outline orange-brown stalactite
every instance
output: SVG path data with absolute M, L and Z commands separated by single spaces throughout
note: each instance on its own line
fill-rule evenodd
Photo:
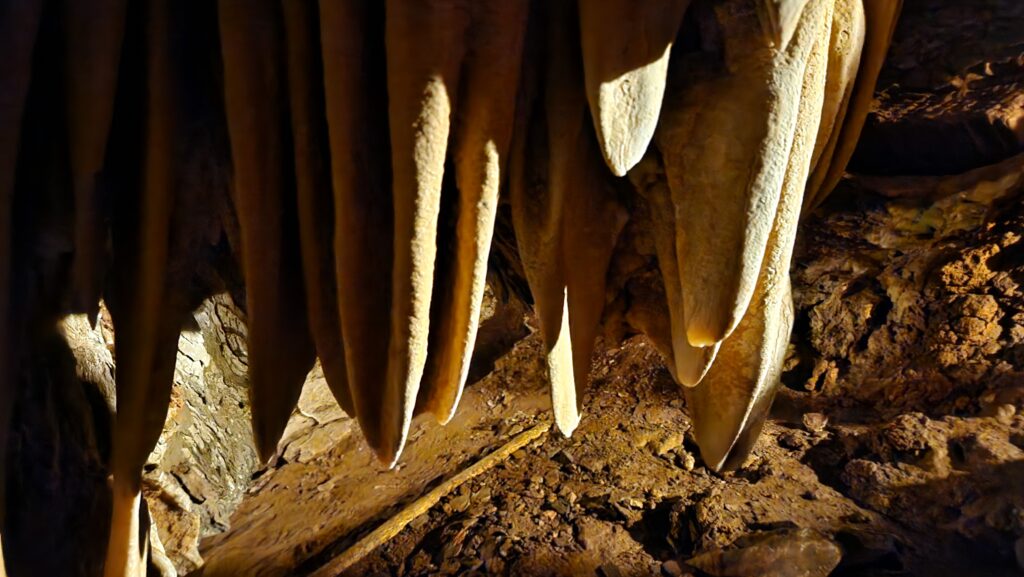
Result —
M 292 152 L 289 147 L 283 37 L 279 4 L 271 0 L 219 0 L 218 11 L 224 72 L 226 113 L 234 171 L 233 194 L 241 231 L 242 264 L 247 296 L 250 389 L 254 434 L 261 459 L 268 460 L 274 452 L 315 356 L 307 320 L 295 207 L 297 203 L 292 176 Z
M 260 458 L 272 458 L 317 355 L 338 404 L 356 419 L 379 460 L 395 466 L 417 412 L 431 412 L 442 423 L 453 418 L 465 385 L 478 331 L 491 247 L 515 242 L 538 317 L 556 426 L 567 436 L 577 428 L 601 322 L 610 341 L 646 331 L 686 389 L 698 443 L 710 468 L 738 467 L 749 451 L 772 400 L 793 319 L 788 271 L 799 213 L 819 202 L 841 176 L 864 123 L 901 1 L 873 0 L 220 0 L 215 4 L 166 0 L 0 1 L 0 82 L 0 445 L 5 445 L 16 350 L 41 354 L 11 327 L 51 333 L 55 319 L 69 312 L 95 312 L 102 288 L 116 327 L 117 419 L 112 431 L 114 508 L 107 574 L 140 575 L 147 543 L 137 536 L 146 503 L 139 498 L 140 471 L 164 425 L 180 328 L 201 297 L 216 289 L 246 296 L 248 350 L 235 356 L 247 363 L 254 434 Z M 499 214 L 501 186 L 508 186 L 511 225 Z
M 628 215 L 618 202 L 615 186 L 610 183 L 587 112 L 575 3 L 559 3 L 548 8 L 545 31 L 547 60 L 544 64 L 544 97 L 538 101 L 544 120 L 518 128 L 516 165 L 513 170 L 512 203 L 520 250 L 544 337 L 555 420 L 561 431 L 569 435 L 579 422 L 580 396 L 586 384 L 592 350 L 606 299 L 605 278 L 613 248 Z M 542 138 L 544 145 L 532 144 Z
M 576 158 L 571 167 L 573 174 L 568 177 L 563 223 L 563 260 L 565 264 L 569 330 L 573 347 L 573 361 L 577 403 L 581 405 L 582 395 L 588 384 L 594 348 L 607 298 L 606 279 L 611 258 L 619 236 L 628 219 L 628 213 L 619 200 L 619 185 L 611 180 L 601 160 L 598 143 L 590 123 L 584 120 L 573 154 Z
M 334 205 L 331 190 L 322 77 L 320 64 L 317 8 L 315 0 L 284 0 L 282 4 L 287 45 L 287 70 L 294 156 L 300 239 L 307 308 L 313 340 L 329 387 L 345 413 L 355 414 L 348 382 L 335 276 L 333 241 L 334 233 Z
M 499 189 L 504 177 L 516 109 L 516 98 L 529 3 L 525 0 L 491 0 L 474 3 L 461 76 L 462 80 L 455 120 L 453 152 L 458 192 L 458 210 L 455 238 L 438 241 L 454 244 L 453 265 L 448 268 L 452 277 L 435 277 L 435 292 L 441 301 L 431 327 L 430 349 L 420 394 L 422 407 L 446 423 L 453 415 L 466 380 L 477 331 L 498 204 Z
M 385 383 L 381 459 L 393 463 L 405 442 L 426 362 L 432 292 L 442 180 L 453 113 L 466 46 L 466 28 L 469 24 L 469 3 L 464 0 L 428 0 L 413 3 L 402 0 L 389 0 L 386 5 L 386 37 L 389 119 L 392 153 L 394 229 L 391 320 L 387 378 Z
M 845 114 L 833 130 L 839 132 L 830 157 L 822 157 L 812 176 L 804 210 L 811 210 L 820 204 L 841 180 L 851 159 L 874 101 L 875 88 L 894 34 L 899 15 L 902 9 L 903 0 L 861 0 L 866 24 L 865 38 L 854 85 Z
M 14 362 L 17 357 L 14 344 L 13 319 L 11 314 L 12 250 L 13 235 L 12 224 L 13 195 L 23 114 L 31 76 L 32 58 L 43 2 L 39 0 L 6 0 L 0 4 L 0 54 L 4 55 L 0 60 L 0 540 L 2 536 L 6 509 L 6 484 L 7 444 L 9 423 L 14 397 Z M 5 574 L 2 544 L 0 544 L 0 575 Z
M 810 0 L 794 34 L 793 43 L 809 42 L 813 46 L 797 90 L 798 112 L 778 208 L 750 307 L 737 328 L 722 344 L 714 363 L 701 383 L 684 391 L 694 419 L 694 433 L 706 464 L 715 470 L 734 469 L 742 465 L 760 433 L 779 384 L 794 317 L 789 270 L 803 198 L 804 188 L 819 127 L 826 81 L 827 53 L 831 35 L 832 7 L 830 0 Z
M 112 435 L 113 445 L 110 469 L 113 477 L 113 508 L 105 571 L 106 577 L 145 576 L 148 543 L 138 533 L 142 469 L 164 426 L 174 373 L 178 336 L 191 307 L 182 304 L 185 284 L 170 282 L 172 222 L 179 165 L 176 154 L 180 136 L 180 78 L 174 62 L 172 0 L 150 0 L 146 9 L 145 74 L 145 125 L 142 131 L 141 181 L 136 193 L 137 214 L 116 221 L 114 230 L 116 262 L 109 301 L 115 329 L 117 408 Z
M 107 265 L 107 228 L 104 203 L 97 185 L 99 173 L 103 166 L 114 107 L 127 7 L 127 0 L 67 0 L 66 4 L 67 88 L 69 147 L 74 197 L 74 257 L 72 269 L 72 306 L 95 317 Z
M 676 219 L 670 191 L 664 179 L 664 171 L 656 152 L 648 154 L 631 174 L 631 178 L 648 203 L 657 260 L 664 288 L 669 320 L 670 356 L 667 356 L 675 379 L 684 386 L 695 386 L 701 381 L 713 362 L 720 345 L 697 347 L 690 345 L 686 335 L 686 325 L 683 317 L 682 296 L 676 248 Z
M 514 226 L 525 273 L 530 286 L 544 344 L 555 422 L 566 435 L 574 430 L 579 419 L 575 393 L 566 301 L 562 227 L 566 189 L 550 185 L 549 164 L 557 159 L 548 156 L 557 144 L 549 141 L 557 132 L 557 118 L 563 118 L 559 105 L 564 100 L 570 100 L 568 114 L 572 115 L 571 80 L 562 75 L 571 71 L 572 38 L 556 48 L 549 43 L 558 40 L 557 28 L 561 17 L 570 18 L 575 15 L 574 6 L 566 1 L 546 5 L 538 11 L 529 36 L 535 46 L 529 55 L 519 121 L 515 132 L 510 174 L 510 195 Z M 551 55 L 545 60 L 534 60 L 541 54 Z M 565 92 L 571 93 L 567 99 L 560 96 Z
M 822 117 L 811 161 L 811 174 L 806 185 L 808 193 L 803 199 L 806 208 L 812 200 L 813 192 L 819 188 L 828 172 L 830 163 L 842 130 L 842 123 L 847 113 L 861 59 L 865 36 L 865 17 L 862 0 L 836 0 L 832 20 L 825 90 L 825 99 L 822 109 Z
M 585 0 L 579 3 L 582 56 L 586 92 L 595 129 L 606 164 L 616 176 L 623 176 L 640 161 L 653 137 L 662 106 L 671 50 L 690 0 Z
M 383 402 L 389 339 L 393 233 L 387 121 L 387 94 L 384 49 L 384 5 L 373 0 L 320 0 L 320 27 L 334 200 L 334 246 L 341 327 L 342 333 L 359 336 L 344 340 L 348 379 L 356 415 L 368 444 L 379 453 L 382 449 L 381 429 L 385 407 Z
M 714 4 L 714 12 L 725 45 L 722 68 L 689 80 L 679 93 L 666 97 L 666 110 L 656 139 L 663 156 L 677 217 L 677 251 L 688 340 L 694 346 L 709 346 L 726 338 L 740 321 L 752 296 L 778 202 L 796 118 L 801 80 L 814 37 L 797 42 L 799 34 L 783 49 L 764 35 L 756 11 L 750 11 L 750 0 L 733 0 Z

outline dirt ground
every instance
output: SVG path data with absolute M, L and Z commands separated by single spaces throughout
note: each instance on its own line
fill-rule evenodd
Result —
M 808 394 L 784 390 L 764 434 L 742 471 L 720 476 L 703 467 L 691 437 L 682 397 L 651 346 L 638 337 L 596 359 L 586 415 L 571 440 L 552 431 L 485 474 L 462 486 L 344 575 L 627 575 L 686 574 L 686 560 L 698 552 L 713 551 L 751 534 L 805 527 L 820 531 L 842 546 L 843 560 L 835 575 L 1010 575 L 1014 573 L 1013 540 L 1022 530 L 1024 462 L 1024 417 L 1007 412 L 934 418 L 911 412 L 883 422 L 863 422 L 840 411 L 801 414 Z M 306 575 L 438 482 L 474 462 L 516 434 L 547 418 L 538 338 L 532 335 L 499 362 L 496 371 L 470 389 L 454 422 L 444 428 L 422 419 L 396 472 L 384 472 L 352 430 L 330 450 L 308 462 L 286 463 L 265 475 L 232 518 L 231 530 L 204 543 L 205 575 Z

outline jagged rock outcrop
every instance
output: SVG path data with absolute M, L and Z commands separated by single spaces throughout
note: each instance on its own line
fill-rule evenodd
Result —
M 849 403 L 867 402 L 896 411 L 953 408 L 976 402 L 987 389 L 995 388 L 1010 396 L 1019 377 L 1019 348 L 1021 344 L 1020 275 L 1021 215 L 1017 205 L 1024 190 L 1024 157 L 1019 155 L 999 164 L 952 177 L 888 179 L 862 179 L 844 200 L 854 209 L 812 221 L 804 232 L 794 276 L 804 288 L 796 299 L 799 329 L 794 344 L 796 365 L 784 379 L 789 386 L 839 397 Z

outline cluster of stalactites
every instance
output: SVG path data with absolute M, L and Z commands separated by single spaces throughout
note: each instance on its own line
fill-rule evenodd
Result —
M 541 324 L 556 424 L 565 435 L 573 432 L 606 297 L 605 279 L 618 237 L 628 217 L 622 194 L 641 194 L 652 209 L 655 244 L 670 312 L 671 345 L 663 348 L 673 375 L 685 387 L 703 457 L 713 469 L 739 465 L 756 437 L 770 403 L 793 320 L 788 271 L 799 214 L 822 198 L 840 178 L 863 123 L 900 3 L 894 0 L 387 0 L 220 0 L 208 14 L 175 0 L 11 0 L 0 8 L 0 181 L 0 354 L 8 354 L 15 336 L 8 318 L 14 183 L 26 94 L 63 86 L 73 220 L 70 306 L 94 314 L 101 295 L 111 304 L 117 346 L 117 409 L 112 466 L 115 496 L 107 575 L 140 574 L 144 552 L 138 541 L 139 472 L 163 425 L 173 373 L 177 332 L 193 304 L 189 259 L 195 256 L 196 207 L 207 201 L 182 183 L 182 150 L 190 146 L 186 111 L 195 97 L 184 55 L 199 12 L 216 22 L 240 259 L 246 288 L 251 405 L 258 450 L 271 457 L 315 357 L 343 409 L 356 417 L 368 443 L 387 464 L 397 461 L 415 413 L 451 419 L 465 382 L 477 329 L 500 190 L 506 190 L 523 265 Z M 123 108 L 137 112 L 140 125 L 121 130 L 137 162 L 126 177 L 134 194 L 113 218 L 96 184 L 101 171 L 110 171 L 111 128 Z M 63 81 L 37 87 L 33 65 L 48 18 L 63 22 Z M 1 405 L 6 412 L 12 394 L 7 377 Z

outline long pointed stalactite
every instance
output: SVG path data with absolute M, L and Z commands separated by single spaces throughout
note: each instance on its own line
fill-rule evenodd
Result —
M 510 199 L 513 221 L 525 275 L 528 280 L 544 344 L 555 422 L 562 431 L 572 431 L 578 423 L 566 300 L 562 229 L 565 187 L 544 185 L 549 165 L 547 156 L 554 144 L 549 137 L 558 127 L 553 125 L 552 114 L 562 117 L 557 105 L 558 94 L 567 90 L 562 82 L 563 69 L 568 68 L 565 52 L 552 44 L 559 41 L 558 35 L 549 30 L 559 21 L 556 10 L 565 10 L 568 3 L 555 3 L 533 13 L 530 37 L 534 52 L 530 53 L 521 92 L 519 115 L 510 169 Z M 533 57 L 546 53 L 550 55 L 546 62 L 535 62 Z
M 334 236 L 333 241 L 341 332 L 360 336 L 344 340 L 347 375 L 356 418 L 370 447 L 380 451 L 382 441 L 380 433 L 385 411 L 384 386 L 387 371 L 390 328 L 392 251 L 393 235 L 389 137 L 387 131 L 377 128 L 387 124 L 387 91 L 383 35 L 385 11 L 375 0 L 321 0 L 319 7 L 327 121 L 329 133 L 334 206 Z
M 453 115 L 455 109 L 469 18 L 468 4 L 454 0 L 428 0 L 421 2 L 388 0 L 386 10 L 386 44 L 394 227 L 391 318 L 387 375 L 385 382 L 384 403 L 389 409 L 384 412 L 378 453 L 383 461 L 394 464 L 405 443 L 426 363 L 435 260 L 437 249 L 436 237 L 441 203 L 442 181 Z
M 316 12 L 317 8 L 311 2 L 293 0 L 282 2 L 287 45 L 287 70 L 291 118 L 300 241 L 307 308 L 313 341 L 327 381 L 338 402 L 347 413 L 354 413 L 352 396 L 349 390 L 338 304 L 334 260 L 334 203 L 331 192 L 326 126 Z
M 453 256 L 455 264 L 451 278 L 435 276 L 434 285 L 442 304 L 437 317 L 440 326 L 431 326 L 431 333 L 438 333 L 437 348 L 428 361 L 420 395 L 422 408 L 434 414 L 440 422 L 446 423 L 453 415 L 467 378 L 484 290 L 489 252 L 497 214 L 500 188 L 507 164 L 515 113 L 516 97 L 529 3 L 525 0 L 511 0 L 506 2 L 473 3 L 472 23 L 467 32 L 466 56 L 463 62 L 453 138 L 458 203 Z
M 273 0 L 219 0 L 218 11 L 224 67 L 226 109 L 234 172 L 233 196 L 238 210 L 241 235 L 241 263 L 246 285 L 248 318 L 249 366 L 254 436 L 262 460 L 270 459 L 300 393 L 305 376 L 313 364 L 315 352 L 306 313 L 297 225 L 293 157 L 290 149 L 288 101 L 281 5 Z
M 114 109 L 114 103 L 127 8 L 127 0 L 70 0 L 66 2 L 68 119 L 71 169 L 75 208 L 74 239 L 74 262 L 72 267 L 73 307 L 85 309 L 94 319 L 97 311 L 106 263 L 107 236 L 105 232 L 103 202 L 97 181 L 104 162 L 106 145 Z
M 196 302 L 189 302 L 187 253 L 172 238 L 172 228 L 181 228 L 182 202 L 178 199 L 183 90 L 180 64 L 172 55 L 180 48 L 183 20 L 168 0 L 149 0 L 142 8 L 146 41 L 143 54 L 140 92 L 143 100 L 139 138 L 142 146 L 133 151 L 135 142 L 126 143 L 111 165 L 121 164 L 122 174 L 136 176 L 123 181 L 113 221 L 115 265 L 108 299 L 114 327 L 118 366 L 116 373 L 117 403 L 110 470 L 113 478 L 113 507 L 105 576 L 145 575 L 149 543 L 140 513 L 142 468 L 159 437 L 165 421 L 176 361 L 178 334 Z
M 748 310 L 732 335 L 724 341 L 712 367 L 699 385 L 685 391 L 688 405 L 694 413 L 695 435 L 702 447 L 702 455 L 714 469 L 733 468 L 741 465 L 761 430 L 780 377 L 794 317 L 789 275 L 790 261 L 795 241 L 803 191 L 820 122 L 824 97 L 825 73 L 832 20 L 832 6 L 823 0 L 810 0 L 793 35 L 793 42 L 811 45 L 798 90 L 798 111 L 779 201 L 757 285 Z
M 225 288 L 245 293 L 252 425 L 260 457 L 271 459 L 316 356 L 339 404 L 358 421 L 368 445 L 386 465 L 398 462 L 414 415 L 431 412 L 442 424 L 453 417 L 469 372 L 496 225 L 506 202 L 544 345 L 555 423 L 568 436 L 580 421 L 595 342 L 621 279 L 610 279 L 631 218 L 646 213 L 668 318 L 642 322 L 685 394 L 704 459 L 715 470 L 741 466 L 760 430 L 775 392 L 793 319 L 788 269 L 799 217 L 834 188 L 860 134 L 901 3 L 887 0 L 552 0 L 218 0 L 214 8 L 193 0 L 5 1 L 0 6 L 0 325 L 0 464 L 24 333 L 44 330 L 54 315 L 98 311 L 101 296 L 110 308 L 115 327 L 117 406 L 111 462 L 113 504 L 105 573 L 110 577 L 145 574 L 147 549 L 139 476 L 166 418 L 178 333 L 200 299 Z M 232 199 L 225 208 L 185 162 L 199 124 L 225 133 Z M 15 253 L 16 239 L 59 238 L 45 276 L 32 271 L 37 252 Z M 245 286 L 223 287 L 198 274 L 208 265 L 240 268 Z M 15 313 L 21 294 L 37 283 L 41 313 Z M 64 110 L 52 118 L 26 112 L 27 93 Z M 209 256 L 212 245 L 228 245 L 235 261 L 228 265 Z M 211 29 L 212 42 L 194 42 L 195 23 Z

